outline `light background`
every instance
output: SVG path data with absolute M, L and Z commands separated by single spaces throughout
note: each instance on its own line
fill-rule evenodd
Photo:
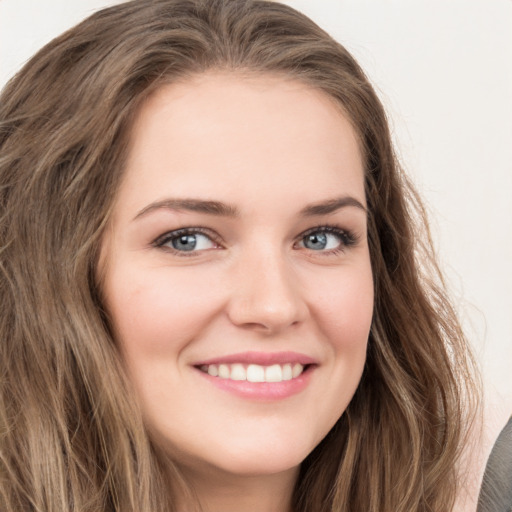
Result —
M 306 13 L 347 47 L 359 61 L 376 87 L 392 120 L 394 136 L 403 164 L 418 186 L 429 208 L 436 245 L 454 297 L 482 368 L 487 398 L 488 435 L 493 436 L 512 411 L 512 0 L 287 0 L 289 4 Z M 119 2 L 99 0 L 0 0 L 0 87 L 42 45 L 98 8 Z

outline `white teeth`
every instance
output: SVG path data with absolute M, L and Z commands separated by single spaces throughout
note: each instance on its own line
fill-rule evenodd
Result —
M 292 371 L 292 377 L 295 378 L 299 376 L 302 372 L 304 367 L 301 364 L 297 363 L 293 366 Z
M 200 369 L 211 376 L 238 381 L 261 382 L 280 382 L 290 380 L 301 375 L 304 369 L 303 365 L 299 363 L 292 364 L 288 363 L 282 365 L 278 364 L 267 366 L 252 364 L 248 365 L 247 367 L 240 363 L 233 364 L 220 364 L 202 365 Z
M 265 380 L 265 370 L 262 366 L 253 364 L 252 364 L 248 366 L 247 371 L 247 380 L 250 382 L 264 382 Z
M 215 365 L 209 365 L 207 368 L 207 373 L 212 376 L 217 377 L 218 375 L 218 367 Z
M 230 378 L 230 370 L 229 366 L 225 364 L 221 364 L 220 366 L 219 364 L 218 375 L 221 378 L 227 379 Z
M 276 364 L 271 366 L 270 366 L 265 369 L 265 381 L 268 382 L 280 382 L 283 380 L 282 377 L 282 370 L 280 365 Z
M 246 380 L 247 376 L 247 372 L 242 364 L 233 364 L 231 368 L 231 373 L 230 378 L 233 380 L 239 380 L 241 381 Z

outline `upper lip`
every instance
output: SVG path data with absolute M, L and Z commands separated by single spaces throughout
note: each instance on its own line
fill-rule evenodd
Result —
M 247 364 L 255 364 L 265 366 L 276 364 L 299 363 L 303 365 L 316 364 L 316 360 L 311 357 L 304 354 L 291 351 L 275 352 L 265 352 L 247 351 L 249 352 L 238 353 L 215 357 L 195 363 L 194 366 L 198 366 L 218 364 L 232 364 L 236 363 Z

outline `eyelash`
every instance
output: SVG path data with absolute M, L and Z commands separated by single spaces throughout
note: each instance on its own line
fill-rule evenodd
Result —
M 165 245 L 178 238 L 187 235 L 201 234 L 209 238 L 215 245 L 222 246 L 220 237 L 210 230 L 198 227 L 182 228 L 168 232 L 158 237 L 152 244 L 152 246 L 168 251 L 181 257 L 191 257 L 196 256 L 199 251 L 180 251 Z M 358 237 L 352 232 L 335 225 L 321 225 L 309 229 L 298 236 L 294 246 L 304 240 L 307 236 L 318 233 L 325 234 L 323 233 L 332 234 L 338 237 L 340 241 L 340 245 L 333 249 L 322 251 L 315 251 L 310 249 L 311 252 L 317 252 L 323 255 L 334 255 L 344 251 L 357 243 Z
M 196 256 L 198 251 L 179 251 L 171 247 L 165 245 L 178 238 L 190 235 L 201 234 L 207 237 L 215 244 L 221 246 L 221 238 L 213 232 L 207 229 L 198 227 L 188 227 L 186 228 L 182 228 L 168 232 L 158 237 L 152 244 L 154 247 L 163 249 L 179 256 L 187 257 Z
M 310 250 L 313 252 L 318 252 L 324 255 L 333 255 L 341 253 L 352 246 L 356 245 L 358 238 L 353 232 L 335 225 L 322 225 L 309 229 L 297 237 L 299 242 L 303 241 L 306 237 L 312 234 L 321 233 L 333 234 L 333 235 L 337 236 L 340 241 L 340 245 L 336 248 L 324 251 L 316 251 Z

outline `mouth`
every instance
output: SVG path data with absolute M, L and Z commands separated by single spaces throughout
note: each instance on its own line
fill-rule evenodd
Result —
M 236 363 L 231 364 L 223 363 L 225 364 L 205 364 L 198 367 L 199 370 L 213 377 L 235 381 L 245 381 L 255 383 L 277 383 L 285 381 L 290 381 L 299 377 L 311 366 L 310 364 L 304 365 L 300 363 L 292 363 L 265 365 Z
M 223 391 L 233 393 L 239 397 L 246 399 L 260 401 L 273 401 L 290 397 L 301 392 L 307 388 L 315 369 L 319 366 L 317 361 L 306 355 L 293 352 L 267 353 L 260 352 L 248 352 L 224 356 L 198 362 L 194 366 L 197 372 L 206 379 L 206 381 Z

